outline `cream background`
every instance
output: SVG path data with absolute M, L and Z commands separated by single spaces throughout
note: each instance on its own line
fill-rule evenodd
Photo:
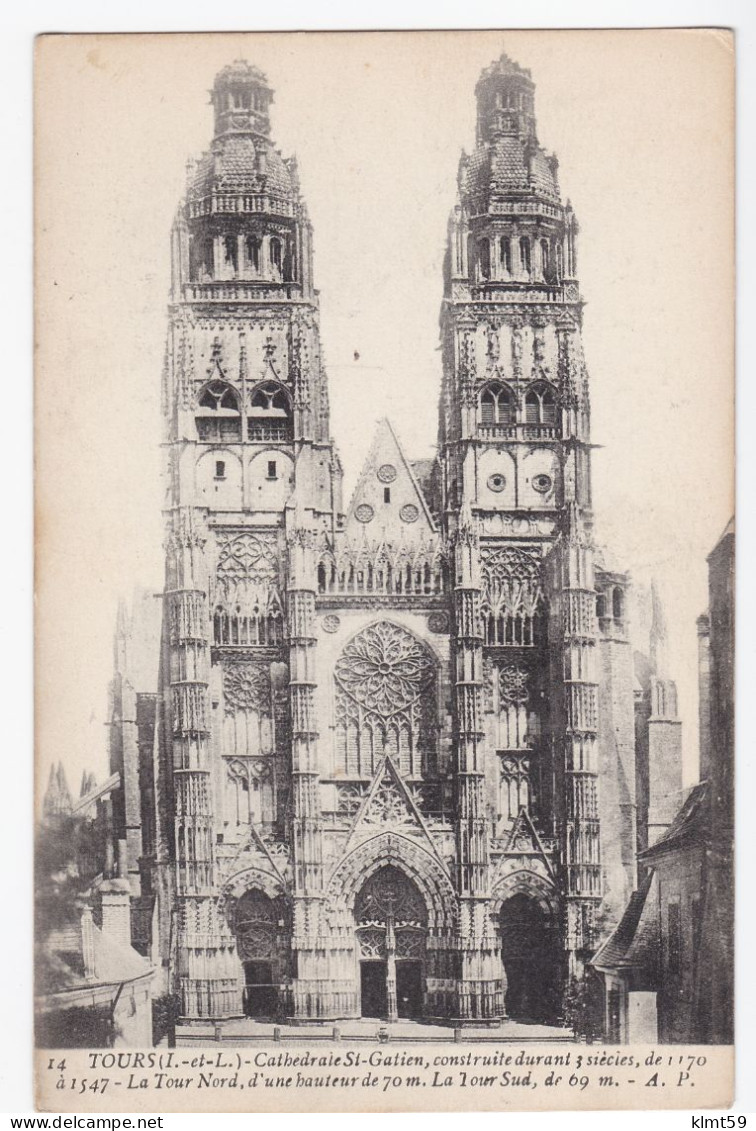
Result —
M 559 157 L 562 194 L 571 199 L 581 226 L 578 271 L 585 300 L 585 346 L 592 382 L 596 529 L 612 561 L 643 583 L 656 575 L 668 613 L 670 672 L 680 683 L 687 781 L 696 779 L 696 617 L 706 606 L 706 558 L 732 511 L 733 220 L 732 203 L 732 44 L 728 32 L 509 32 L 45 37 L 37 43 L 37 728 L 39 781 L 43 789 L 50 761 L 64 759 L 74 791 L 85 766 L 105 775 L 105 708 L 117 598 L 141 584 L 158 593 L 162 579 L 159 390 L 169 272 L 169 229 L 182 190 L 186 158 L 208 147 L 212 126 L 206 92 L 219 68 L 240 55 L 263 68 L 275 90 L 273 137 L 286 156 L 295 151 L 314 228 L 316 281 L 322 295 L 322 335 L 331 388 L 332 426 L 345 466 L 347 500 L 377 417 L 389 414 L 410 457 L 432 454 L 440 374 L 437 327 L 446 220 L 453 201 L 459 151 L 474 147 L 474 86 L 481 69 L 504 49 L 533 74 L 540 141 Z

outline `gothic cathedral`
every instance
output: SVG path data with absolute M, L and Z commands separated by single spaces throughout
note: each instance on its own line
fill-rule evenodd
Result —
M 374 1017 L 486 1023 L 509 1017 L 556 1018 L 568 980 L 578 977 L 635 887 L 636 818 L 632 664 L 625 628 L 626 575 L 605 569 L 592 535 L 589 384 L 581 343 L 582 303 L 577 274 L 577 220 L 559 192 L 558 163 L 538 142 L 531 74 L 502 55 L 478 81 L 476 148 L 460 161 L 457 199 L 449 225 L 440 326 L 443 364 L 436 459 L 409 459 L 387 420 L 380 424 L 348 507 L 342 506 L 342 470 L 330 431 L 327 379 L 321 360 L 311 229 L 294 159 L 283 159 L 270 136 L 271 89 L 259 69 L 239 61 L 220 71 L 213 88 L 214 136 L 209 150 L 190 170 L 172 236 L 172 288 L 163 396 L 167 460 L 165 589 L 150 827 L 140 830 L 142 893 L 154 899 L 153 940 L 185 1018 L 274 1017 L 304 1020 Z

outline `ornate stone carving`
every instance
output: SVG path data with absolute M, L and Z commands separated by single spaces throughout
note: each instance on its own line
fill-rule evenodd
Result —
M 386 934 L 385 929 L 362 927 L 357 931 L 357 936 L 361 958 L 366 959 L 372 958 L 381 959 L 385 958 L 386 952 Z
M 429 925 L 448 931 L 454 930 L 457 914 L 457 902 L 454 890 L 444 862 L 418 841 L 396 833 L 387 831 L 364 841 L 338 863 L 328 882 L 326 896 L 332 921 L 353 922 L 351 911 L 355 899 L 366 878 L 375 872 L 380 864 L 398 863 L 421 891 L 429 915 Z
M 483 661 L 483 698 L 484 710 L 489 713 L 494 711 L 494 693 L 497 669 L 494 666 L 489 656 L 485 655 Z
M 253 890 L 246 892 L 237 903 L 233 917 L 239 955 L 242 960 L 266 959 L 275 953 L 278 917 L 274 902 L 262 891 Z
M 366 792 L 366 788 L 363 784 L 357 783 L 350 783 L 337 788 L 337 810 L 339 814 L 350 817 L 355 816 L 361 805 Z
M 495 614 L 502 610 L 512 614 L 525 613 L 532 616 L 543 597 L 540 578 L 541 570 L 540 561 L 536 555 L 515 547 L 501 548 L 482 548 L 481 556 L 484 598 Z
M 429 596 L 442 593 L 444 585 L 441 550 L 437 536 L 430 536 L 419 542 L 400 540 L 390 543 L 383 541 L 368 542 L 365 538 L 340 544 L 337 549 L 327 546 L 320 550 L 317 566 L 319 592 L 348 596 L 364 594 Z
M 507 705 L 514 704 L 526 704 L 529 698 L 528 679 L 528 671 L 517 663 L 507 663 L 499 669 L 499 682 L 500 702 Z
M 538 320 L 534 325 L 533 330 L 533 351 L 534 367 L 539 373 L 545 359 L 545 343 L 544 324 Z
M 354 701 L 367 710 L 386 719 L 408 708 L 417 701 L 434 676 L 435 667 L 428 652 L 415 637 L 397 625 L 383 621 L 369 626 L 352 639 L 346 646 L 336 665 L 335 674 L 338 684 Z
M 515 380 L 520 379 L 522 375 L 522 366 L 523 348 L 522 327 L 520 323 L 516 321 L 512 324 L 511 343 L 511 347 L 513 374 Z
M 489 367 L 494 367 L 498 364 L 500 348 L 499 337 L 499 332 L 497 327 L 489 325 L 487 328 L 487 357 Z
M 368 879 L 361 890 L 355 904 L 355 918 L 358 924 L 373 925 L 391 923 L 396 927 L 403 926 L 424 927 L 427 923 L 427 912 L 424 900 L 415 884 L 399 869 L 391 865 L 386 865 Z
M 233 713 L 237 710 L 256 711 L 266 715 L 270 714 L 271 707 L 270 686 L 270 677 L 267 668 L 253 663 L 239 663 L 226 666 L 223 673 L 224 698 L 226 713 Z
M 428 627 L 429 631 L 435 634 L 444 634 L 448 632 L 449 626 L 448 617 L 446 613 L 440 612 L 434 612 L 429 615 L 428 620 Z
M 372 797 L 363 818 L 366 824 L 385 824 L 400 825 L 406 823 L 408 819 L 414 824 L 415 820 L 407 801 L 391 778 L 385 777 Z
M 236 535 L 219 535 L 217 573 L 220 582 L 226 579 L 247 579 L 258 582 L 275 582 L 278 578 L 278 564 L 274 545 L 271 538 L 264 538 L 255 533 L 247 532 Z

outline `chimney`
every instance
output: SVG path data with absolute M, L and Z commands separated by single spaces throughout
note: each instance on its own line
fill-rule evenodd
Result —
M 93 980 L 97 975 L 94 944 L 94 927 L 91 908 L 87 906 L 83 911 L 81 918 L 82 955 L 85 977 Z
M 103 933 L 108 935 L 124 946 L 131 947 L 131 890 L 126 873 L 127 864 L 126 841 L 118 840 L 118 875 L 114 878 L 104 880 L 100 886 L 101 914 L 101 928 Z

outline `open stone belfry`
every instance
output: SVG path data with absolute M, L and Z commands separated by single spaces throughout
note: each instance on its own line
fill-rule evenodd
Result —
M 259 69 L 239 61 L 219 72 L 212 91 L 215 130 L 209 151 L 192 166 L 172 234 L 172 288 L 163 389 L 167 495 L 161 661 L 152 740 L 123 742 L 111 768 L 123 776 L 122 822 L 139 942 L 160 957 L 166 987 L 180 995 L 182 1018 L 414 1018 L 459 1024 L 559 1017 L 569 980 L 579 976 L 635 889 L 638 810 L 632 655 L 626 632 L 627 574 L 610 571 L 595 544 L 592 523 L 589 383 L 582 348 L 575 215 L 560 195 L 557 160 L 538 143 L 531 74 L 503 55 L 479 76 L 475 149 L 461 160 L 445 259 L 441 321 L 442 366 L 436 459 L 408 459 L 388 421 L 380 423 L 348 506 L 342 506 L 342 468 L 331 436 L 327 380 L 322 364 L 310 225 L 294 159 L 283 159 L 270 137 L 271 87 Z

